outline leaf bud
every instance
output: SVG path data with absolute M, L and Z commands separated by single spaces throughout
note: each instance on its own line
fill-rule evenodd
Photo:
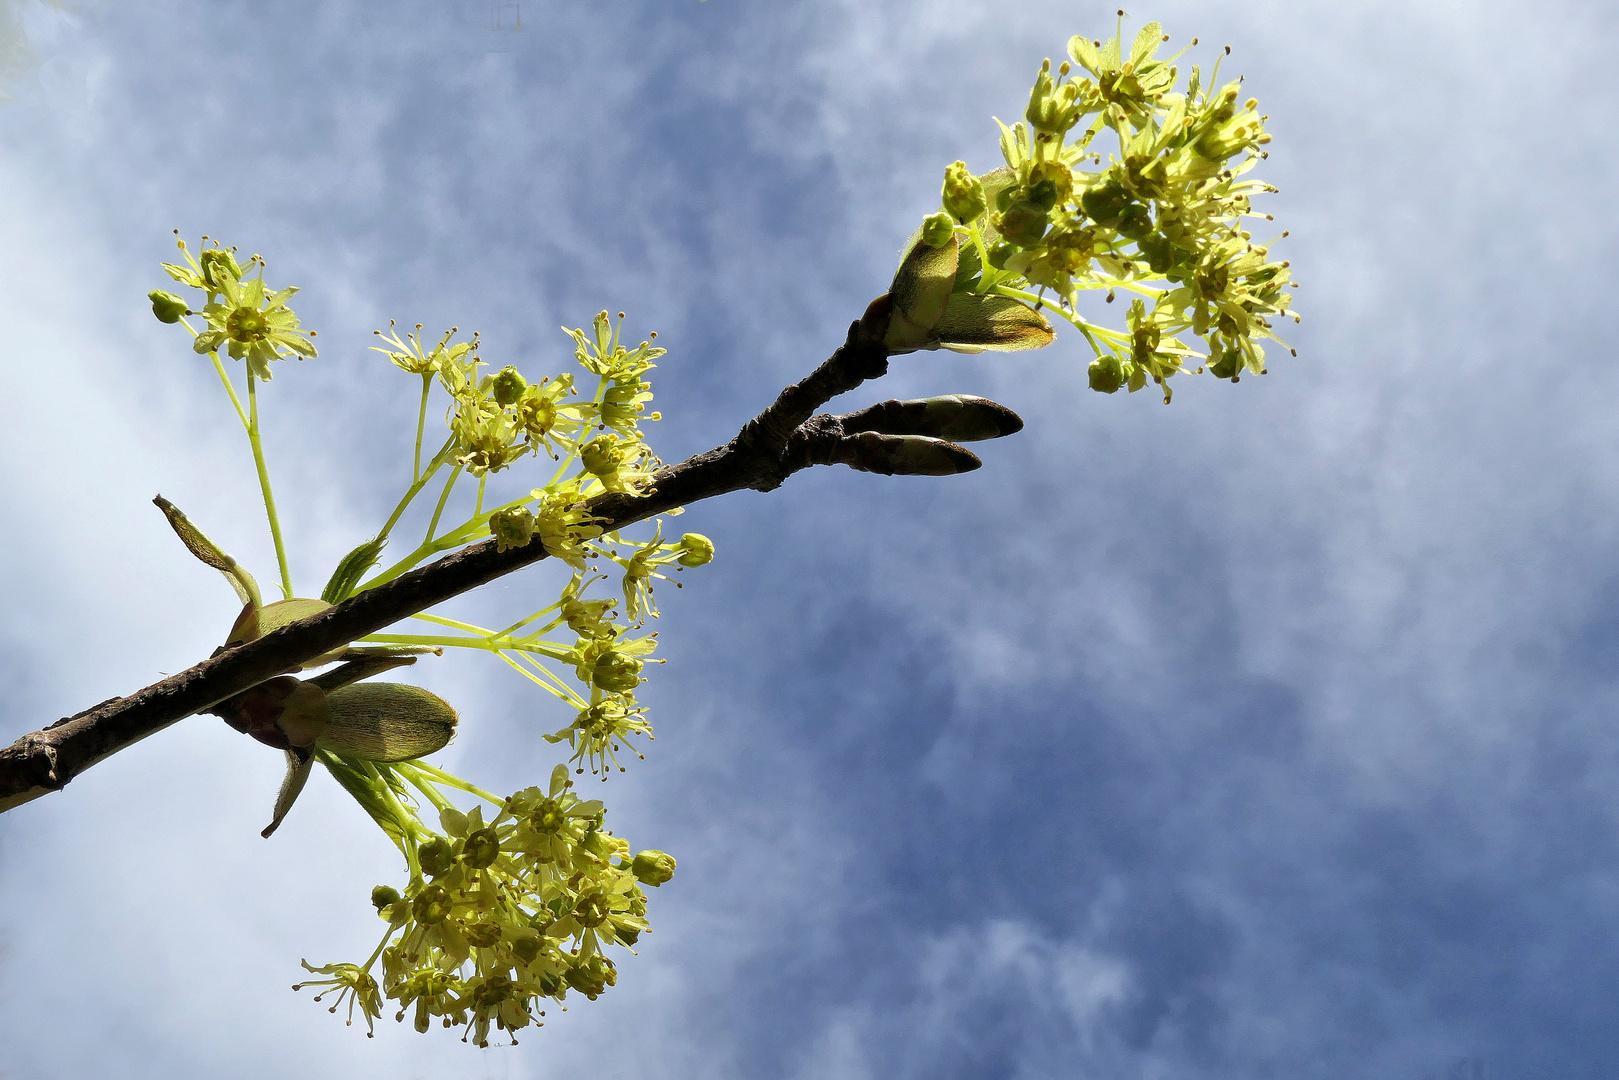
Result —
M 424 872 L 435 878 L 446 874 L 454 866 L 454 853 L 452 845 L 446 838 L 436 836 L 419 845 L 417 853 L 419 865 Z M 418 896 L 415 903 L 419 907 L 422 903 L 422 896 Z M 422 917 L 418 909 L 418 918 Z
M 528 384 L 526 380 L 514 366 L 508 366 L 489 378 L 489 387 L 491 395 L 499 405 L 508 406 L 515 404 L 521 397 Z
M 148 295 L 154 315 L 161 323 L 170 324 L 178 322 L 181 317 L 192 313 L 185 301 L 180 297 L 162 290 L 152 290 Z
M 658 887 L 672 879 L 676 868 L 676 859 L 664 852 L 650 848 L 637 853 L 632 862 L 632 871 L 639 882 L 652 887 Z
M 945 210 L 963 225 L 971 224 L 985 212 L 987 204 L 983 183 L 971 173 L 964 161 L 959 160 L 946 167 L 941 199 Z
M 713 560 L 715 550 L 712 540 L 701 534 L 687 533 L 682 535 L 680 542 L 681 553 L 676 560 L 683 567 L 694 568 L 704 565 Z
M 1089 387 L 1095 391 L 1110 394 L 1117 392 L 1124 384 L 1125 378 L 1119 358 L 1110 354 L 1094 359 L 1088 367 Z
M 533 537 L 536 521 L 535 515 L 525 506 L 517 506 L 500 511 L 492 515 L 489 521 L 489 527 L 492 535 L 496 540 L 498 552 L 503 552 L 511 548 L 526 546 Z

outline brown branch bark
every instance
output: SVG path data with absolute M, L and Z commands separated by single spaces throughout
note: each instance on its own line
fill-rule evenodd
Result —
M 303 662 L 546 557 L 539 543 L 498 553 L 493 539 L 469 546 L 250 643 L 226 651 L 126 697 L 111 699 L 20 738 L 0 752 L 0 813 L 59 789 L 101 760 L 174 723 L 292 669 Z M 804 453 L 789 453 L 789 440 L 830 398 L 886 373 L 885 319 L 879 312 L 851 325 L 845 343 L 806 379 L 783 390 L 772 405 L 747 423 L 732 441 L 656 473 L 646 495 L 606 494 L 593 498 L 588 505 L 610 531 L 684 505 L 745 488 L 767 491 L 779 486 L 789 474 L 812 463 Z

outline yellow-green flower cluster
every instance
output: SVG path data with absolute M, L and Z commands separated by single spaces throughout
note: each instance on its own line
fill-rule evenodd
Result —
M 1274 188 L 1245 177 L 1265 155 L 1269 138 L 1253 98 L 1239 104 L 1240 80 L 1215 90 L 1219 64 L 1206 83 L 1195 65 L 1181 90 L 1179 68 L 1156 54 L 1166 38 L 1158 23 L 1148 23 L 1125 51 L 1120 35 L 1104 43 L 1076 37 L 1069 42 L 1070 63 L 1042 65 L 1021 122 L 1001 126 L 1004 166 L 976 177 L 959 161 L 946 170 L 941 203 L 957 224 L 963 247 L 954 289 L 1051 304 L 1083 334 L 1096 354 L 1089 380 L 1097 391 L 1137 390 L 1154 381 L 1170 398 L 1169 378 L 1191 366 L 1234 381 L 1244 372 L 1265 373 L 1264 337 L 1278 340 L 1272 324 L 1289 313 L 1289 263 L 1271 260 L 1268 242 L 1255 241 L 1243 222 L 1256 216 L 1251 199 Z M 1082 292 L 1136 293 L 1124 331 L 1098 326 L 1077 311 Z M 1205 339 L 1206 353 L 1187 345 L 1187 334 Z
M 409 1015 L 416 1030 L 424 1032 L 434 1024 L 464 1028 L 464 1037 L 485 1047 L 492 1029 L 511 1033 L 542 1022 L 545 1001 L 565 1002 L 570 990 L 593 999 L 617 981 L 616 965 L 608 949 L 632 947 L 648 928 L 644 886 L 659 886 L 672 877 L 675 860 L 660 851 L 644 851 L 631 858 L 629 844 L 605 830 L 602 803 L 578 799 L 565 766 L 556 766 L 547 789 L 529 787 L 500 802 L 487 822 L 481 806 L 463 814 L 435 789 L 446 775 L 404 762 L 371 781 L 375 797 L 405 809 L 406 827 L 402 845 L 412 872 L 403 891 L 380 885 L 371 898 L 388 929 L 367 963 L 304 967 L 327 978 L 305 982 L 339 994 L 332 1012 L 347 1001 L 350 1017 L 357 1006 L 368 1025 L 381 1016 L 383 1000 L 396 1002 L 399 1021 Z M 441 832 L 427 828 L 405 803 L 405 783 L 414 784 L 437 808 Z
M 233 250 L 209 245 L 205 236 L 203 248 L 195 258 L 183 240 L 176 241 L 186 265 L 164 263 L 163 268 L 177 283 L 202 291 L 206 298 L 201 312 L 208 328 L 195 332 L 193 347 L 198 354 L 211 354 L 223 347 L 231 358 L 244 360 L 254 378 L 267 381 L 273 377 L 269 363 L 291 355 L 309 359 L 317 355 L 310 334 L 306 335 L 287 301 L 300 290 L 293 286 L 270 293 L 263 281 L 264 260 L 258 255 L 250 256 L 246 269 L 240 265 Z M 147 295 L 158 320 L 173 324 L 194 313 L 183 298 L 156 289 Z
M 638 494 L 660 465 L 641 431 L 653 393 L 647 376 L 665 351 L 647 340 L 629 348 L 605 310 L 593 320 L 593 334 L 568 329 L 581 369 L 530 381 L 513 365 L 485 372 L 478 335 L 457 342 L 454 327 L 435 342 L 391 328 L 376 350 L 421 383 L 408 488 L 380 530 L 343 557 L 318 599 L 289 599 L 279 613 L 285 622 L 389 581 L 442 552 L 490 538 L 501 553 L 536 545 L 574 571 L 552 604 L 498 631 L 422 612 L 412 617 L 435 633 L 367 635 L 345 659 L 381 660 L 383 668 L 451 647 L 491 653 L 560 700 L 572 719 L 544 738 L 569 745 L 571 768 L 603 776 L 652 729 L 636 696 L 658 639 L 640 630 L 657 614 L 653 581 L 713 559 L 713 543 L 694 532 L 665 544 L 659 522 L 648 541 L 604 530 L 588 501 L 603 492 Z M 400 849 L 410 873 L 403 890 L 379 885 L 372 899 L 389 928 L 367 962 L 304 966 L 315 977 L 303 982 L 372 1025 L 390 1000 L 423 1031 L 436 1019 L 484 1045 L 491 1029 L 513 1032 L 536 1022 L 544 999 L 565 1000 L 569 990 L 594 998 L 617 980 L 608 949 L 631 946 L 646 929 L 644 885 L 661 885 L 673 873 L 674 859 L 656 850 L 638 854 L 603 829 L 604 808 L 574 795 L 567 765 L 556 765 L 548 790 L 529 788 L 503 800 L 420 760 L 393 760 L 403 753 L 430 753 L 444 745 L 456 720 L 453 708 L 420 688 L 361 683 L 332 691 L 319 733 L 293 740 L 293 720 L 314 722 L 270 701 L 273 714 L 232 725 L 293 747 L 270 833 L 290 809 L 317 759 Z M 287 597 L 295 598 L 261 445 L 256 381 L 270 378 L 269 362 L 286 354 L 315 355 L 286 302 L 297 290 L 266 291 L 258 255 L 243 268 L 231 250 L 209 245 L 194 257 L 182 241 L 185 264 L 164 266 L 174 280 L 204 292 L 195 349 L 209 356 L 250 439 Z M 363 715 L 350 708 L 340 726 L 336 702 L 409 692 L 430 697 L 448 717 L 425 742 L 378 739 L 367 724 L 403 725 L 397 711 Z M 390 535 L 435 476 L 443 482 L 422 541 L 392 566 L 377 569 Z M 193 554 L 226 573 L 258 620 L 261 603 L 255 579 L 194 530 L 177 527 Z M 550 479 L 488 509 L 484 500 L 520 461 L 545 452 Z M 447 394 L 445 442 L 437 452 L 422 450 L 434 390 Z M 195 313 L 184 298 L 156 289 L 148 296 L 159 321 L 179 324 Z M 445 792 L 469 794 L 493 804 L 493 817 L 458 810 Z M 247 361 L 245 407 L 218 352 Z M 476 493 L 454 501 L 457 481 L 474 477 Z M 437 828 L 424 824 L 421 807 L 437 815 Z

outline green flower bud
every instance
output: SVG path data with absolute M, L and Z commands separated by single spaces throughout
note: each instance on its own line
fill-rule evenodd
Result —
M 1125 377 L 1119 357 L 1107 355 L 1093 360 L 1088 368 L 1089 387 L 1095 391 L 1110 394 L 1117 392 L 1125 383 Z
M 586 472 L 599 477 L 614 475 L 623 463 L 624 452 L 618 445 L 617 437 L 604 433 L 594 438 L 580 449 L 580 461 Z
M 518 506 L 503 510 L 491 516 L 489 526 L 491 533 L 496 540 L 498 552 L 503 552 L 511 548 L 526 546 L 532 538 L 536 522 L 535 515 L 525 506 Z
M 498 943 L 501 937 L 501 929 L 497 924 L 489 923 L 475 923 L 465 927 L 463 933 L 469 944 L 479 948 L 488 948 Z
M 964 162 L 959 160 L 946 167 L 942 196 L 944 209 L 963 225 L 970 224 L 983 214 L 988 207 L 982 183 L 970 171 Z
M 213 292 L 222 291 L 221 281 L 226 277 L 234 281 L 240 279 L 242 271 L 231 251 L 218 248 L 209 248 L 200 252 L 199 261 L 205 285 Z
M 655 887 L 660 886 L 672 879 L 676 868 L 676 860 L 665 852 L 651 849 L 638 852 L 632 862 L 632 871 L 640 883 Z
M 513 405 L 519 400 L 528 384 L 526 380 L 514 366 L 507 366 L 498 373 L 490 377 L 490 392 L 496 402 L 503 406 Z
M 681 537 L 680 546 L 682 553 L 676 561 L 683 567 L 694 568 L 707 564 L 714 558 L 715 550 L 712 540 L 701 534 L 687 533 Z
M 1174 249 L 1172 243 L 1163 236 L 1150 234 L 1140 238 L 1138 242 L 1141 253 L 1146 259 L 1150 268 L 1153 273 L 1166 274 L 1172 268 L 1174 261 Z
M 525 965 L 532 964 L 538 956 L 543 947 L 541 939 L 537 937 L 521 937 L 511 943 L 512 954 Z
M 1050 59 L 1046 59 L 1037 77 L 1024 117 L 1036 131 L 1049 135 L 1060 135 L 1072 128 L 1077 121 L 1080 111 L 1080 88 L 1078 84 L 1070 82 L 1059 87 L 1051 75 Z M 1067 65 L 1064 63 L 1062 73 L 1066 73 Z
M 1049 206 L 1042 206 L 1028 199 L 1021 199 L 1014 202 L 1003 212 L 995 215 L 994 223 L 1006 240 L 1012 244 L 1026 248 L 1036 246 L 1047 230 Z
M 989 265 L 996 269 L 1004 269 L 1007 261 L 1017 250 L 1009 243 L 996 243 L 989 248 L 987 252 Z
M 604 958 L 598 953 L 571 966 L 566 973 L 567 984 L 572 988 L 584 994 L 592 1000 L 604 992 L 606 986 L 616 984 L 616 972 Z
M 449 916 L 452 906 L 450 895 L 443 887 L 436 885 L 427 885 L 412 902 L 412 913 L 417 921 L 425 925 L 437 925 Z
M 942 212 L 928 216 L 924 221 L 921 232 L 922 241 L 931 248 L 939 249 L 950 243 L 954 233 L 954 222 L 950 214 Z
M 401 900 L 401 896 L 397 890 L 389 886 L 383 885 L 373 888 L 370 901 L 379 912 L 391 904 L 397 903 Z
M 620 652 L 607 652 L 597 659 L 592 669 L 591 682 L 603 690 L 623 693 L 633 691 L 640 683 L 639 673 L 644 665 L 640 660 Z
M 488 1008 L 499 1004 L 506 1000 L 512 989 L 512 981 L 506 976 L 496 974 L 487 976 L 474 990 L 471 996 L 475 1007 Z
M 1131 202 L 1130 193 L 1121 185 L 1114 182 L 1108 182 L 1086 189 L 1080 198 L 1081 206 L 1085 213 L 1099 224 L 1108 227 L 1116 227 L 1125 209 Z
M 1151 234 L 1153 226 L 1149 210 L 1144 204 L 1137 202 L 1129 202 L 1121 211 L 1117 225 L 1119 232 L 1128 238 L 1138 240 Z
M 1242 366 L 1242 357 L 1240 351 L 1235 349 L 1217 351 L 1207 366 L 1209 372 L 1218 378 L 1236 381 L 1239 377 Z
M 435 878 L 446 874 L 454 866 L 454 852 L 451 843 L 443 837 L 434 837 L 418 846 L 418 863 L 424 872 Z M 417 896 L 416 904 L 421 905 L 421 897 Z
M 1067 166 L 1059 162 L 1039 162 L 1031 168 L 1028 189 L 1028 198 L 1047 209 L 1068 201 L 1072 196 L 1073 174 Z
M 471 869 L 485 869 L 494 863 L 500 852 L 500 845 L 494 828 L 488 827 L 474 831 L 463 841 L 462 860 Z
M 170 324 L 178 322 L 181 317 L 192 313 L 185 301 L 176 295 L 160 290 L 153 290 L 148 295 L 155 316 L 161 323 Z

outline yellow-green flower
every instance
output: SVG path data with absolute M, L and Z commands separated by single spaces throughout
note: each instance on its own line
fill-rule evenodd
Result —
M 224 346 L 232 358 L 245 360 L 253 376 L 268 381 L 272 376 L 269 363 L 293 355 L 312 358 L 317 355 L 313 342 L 301 331 L 298 317 L 285 303 L 299 290 L 292 286 L 268 295 L 261 275 L 238 281 L 223 273 L 215 278 L 221 300 L 207 305 L 202 312 L 210 328 L 198 334 L 192 348 L 199 353 L 213 352 Z

